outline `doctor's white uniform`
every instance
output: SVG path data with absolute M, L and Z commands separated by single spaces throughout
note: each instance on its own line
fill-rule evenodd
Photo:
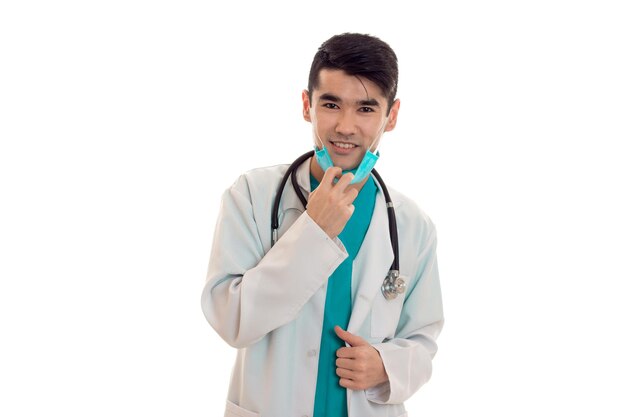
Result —
M 279 240 L 271 248 L 271 210 L 278 186 L 288 166 L 280 165 L 250 171 L 244 174 L 224 193 L 212 248 L 207 279 L 201 298 L 202 309 L 208 322 L 227 343 L 239 350 L 232 373 L 225 417 L 312 417 L 326 292 L 327 279 L 348 255 L 339 238 L 332 239 L 309 217 L 288 180 L 279 207 Z M 353 265 L 352 282 L 353 309 L 347 330 L 365 339 L 379 351 L 390 381 L 360 392 L 347 390 L 348 411 L 351 417 L 406 417 L 403 403 L 430 378 L 433 358 L 437 350 L 436 339 L 444 323 L 436 256 L 436 233 L 432 222 L 410 199 L 390 189 L 397 217 L 400 255 L 400 273 L 408 285 L 405 293 L 390 301 L 383 297 L 381 286 L 393 260 L 385 200 L 381 190 L 377 194 L 373 216 L 363 243 Z M 297 181 L 306 198 L 310 191 L 310 159 L 296 170 Z

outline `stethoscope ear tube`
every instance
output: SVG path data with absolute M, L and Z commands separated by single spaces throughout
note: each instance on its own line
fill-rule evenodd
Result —
M 307 200 L 304 196 L 300 187 L 297 182 L 297 176 L 295 175 L 295 171 L 293 171 L 290 176 L 291 178 L 292 185 L 296 194 L 301 202 L 303 206 L 303 208 L 305 211 L 308 203 Z
M 390 270 L 395 271 L 399 271 L 399 251 L 398 238 L 397 225 L 393 203 L 390 196 L 387 188 L 379 173 L 373 168 L 372 173 L 381 186 L 381 190 L 383 191 L 387 207 L 390 238 L 394 259 L 392 264 Z
M 295 179 L 295 175 L 292 175 L 293 171 L 299 167 L 305 160 L 313 156 L 314 151 L 309 151 L 301 156 L 293 162 L 286 172 L 279 185 L 274 201 L 272 209 L 271 224 L 272 231 L 271 246 L 273 246 L 277 240 L 278 218 L 278 214 L 279 204 L 287 181 L 289 177 L 292 177 L 292 183 L 300 200 L 303 204 L 304 208 L 306 208 L 306 201 Z
M 406 284 L 399 274 L 399 255 L 398 236 L 397 225 L 393 203 L 389 194 L 388 190 L 381 177 L 374 168 L 371 172 L 379 183 L 384 194 L 387 208 L 390 237 L 394 259 L 391 267 L 381 286 L 381 291 L 385 299 L 390 301 L 396 299 L 398 295 L 406 292 Z
M 387 300 L 393 300 L 400 294 L 404 293 L 406 289 L 406 283 L 399 275 L 399 250 L 397 225 L 394 207 L 390 195 L 384 182 L 376 170 L 373 168 L 371 172 L 377 180 L 384 195 L 387 209 L 390 238 L 394 258 L 389 271 L 383 282 L 381 289 L 384 296 Z M 294 190 L 302 204 L 306 210 L 307 202 L 297 182 L 295 171 L 303 162 L 314 155 L 314 151 L 310 151 L 297 158 L 287 170 L 280 183 L 273 203 L 271 219 L 271 246 L 273 246 L 278 238 L 278 212 L 280 201 L 287 181 L 290 176 Z

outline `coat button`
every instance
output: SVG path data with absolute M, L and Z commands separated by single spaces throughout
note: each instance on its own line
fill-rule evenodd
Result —
M 312 357 L 316 356 L 317 352 L 315 349 L 312 349 L 308 351 L 307 354 L 308 357 Z

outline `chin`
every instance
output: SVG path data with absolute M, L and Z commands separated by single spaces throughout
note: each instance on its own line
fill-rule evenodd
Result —
M 343 171 L 353 170 L 354 169 L 358 168 L 360 161 L 358 161 L 358 162 L 350 164 L 345 163 L 341 164 L 343 163 L 336 164 L 341 167 Z
M 345 158 L 345 156 L 330 154 L 335 166 L 341 167 L 340 168 L 345 171 L 355 169 L 358 167 L 363 157 L 361 154 L 356 160 L 349 160 Z M 349 158 L 352 159 L 354 158 Z

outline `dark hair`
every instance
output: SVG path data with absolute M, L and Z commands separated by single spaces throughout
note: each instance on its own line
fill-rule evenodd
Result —
M 349 75 L 361 76 L 376 84 L 380 88 L 387 99 L 388 103 L 387 113 L 389 112 L 397 94 L 398 74 L 398 66 L 396 54 L 387 43 L 371 35 L 352 33 L 345 33 L 332 37 L 323 43 L 319 48 L 313 59 L 309 75 L 308 89 L 311 100 L 313 90 L 319 86 L 319 74 L 322 69 L 337 69 L 342 70 Z

